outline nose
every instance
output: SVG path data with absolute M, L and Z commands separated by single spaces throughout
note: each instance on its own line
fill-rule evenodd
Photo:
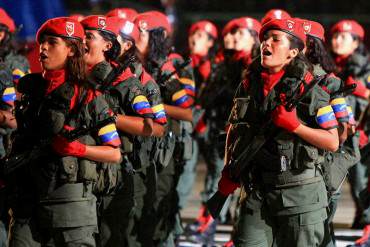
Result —
M 40 46 L 40 52 L 46 50 L 47 50 L 48 47 L 47 42 L 45 42 L 45 41 L 41 43 Z

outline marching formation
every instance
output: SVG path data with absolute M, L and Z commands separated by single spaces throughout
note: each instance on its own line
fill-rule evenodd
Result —
M 0 8 L 0 247 L 78 246 L 119 247 L 178 246 L 180 235 L 203 246 L 215 246 L 214 240 L 217 224 L 228 222 L 234 225 L 231 240 L 224 246 L 271 247 L 317 246 L 328 247 L 335 246 L 333 220 L 344 179 L 348 177 L 357 210 L 352 228 L 364 230 L 364 236 L 352 246 L 370 247 L 370 182 L 367 174 L 370 163 L 370 104 L 370 71 L 369 54 L 363 42 L 365 34 L 363 27 L 354 20 L 340 20 L 327 33 L 319 22 L 293 17 L 283 10 L 275 9 L 268 11 L 261 21 L 248 16 L 232 19 L 220 31 L 210 20 L 200 20 L 188 28 L 188 54 L 177 54 L 172 45 L 173 29 L 166 15 L 158 11 L 138 12 L 132 9 L 120 8 L 101 15 L 59 17 L 47 20 L 38 30 L 35 39 L 39 47 L 39 61 L 43 72 L 31 73 L 27 59 L 13 45 L 17 28 L 13 20 L 4 10 Z M 180 210 L 185 208 L 195 180 L 195 168 L 201 155 L 205 160 L 207 171 L 199 214 L 195 221 L 186 225 L 181 222 Z M 236 212 L 230 213 L 230 201 L 238 199 Z

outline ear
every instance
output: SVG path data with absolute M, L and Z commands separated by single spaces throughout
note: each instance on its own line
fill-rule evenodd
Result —
M 292 59 L 296 57 L 299 53 L 299 49 L 298 48 L 294 48 L 294 49 L 289 50 L 288 57 L 286 58 L 291 59 Z
M 73 57 L 75 54 L 75 52 L 73 48 L 69 47 L 68 48 L 69 50 L 68 55 L 69 57 Z
M 113 45 L 112 42 L 108 41 L 110 42 L 106 42 L 103 50 L 104 52 L 110 50 L 111 49 Z
M 5 31 L 0 31 L 0 43 L 5 37 Z

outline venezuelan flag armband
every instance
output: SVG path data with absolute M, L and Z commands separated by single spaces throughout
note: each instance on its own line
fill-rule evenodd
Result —
M 339 122 L 348 122 L 349 118 L 348 114 L 346 101 L 345 98 L 341 97 L 342 98 L 338 98 L 331 100 L 330 105 L 332 106 L 335 116 Z
M 15 88 L 13 87 L 6 87 L 4 91 L 2 97 L 3 102 L 7 103 L 9 105 L 14 106 L 14 103 L 16 99 L 16 95 Z
M 335 114 L 331 105 L 329 105 L 319 109 L 316 116 L 316 120 L 319 126 L 324 129 L 328 130 L 330 129 L 337 128 L 338 126 L 338 124 Z
M 148 100 L 145 96 L 141 95 L 134 97 L 134 99 L 132 105 L 132 107 L 136 113 L 142 116 L 153 118 L 153 112 Z
M 99 130 L 98 135 L 102 145 L 107 145 L 115 147 L 119 147 L 121 144 L 121 142 L 115 124 L 112 123 L 105 126 Z
M 154 121 L 158 123 L 163 125 L 167 123 L 167 119 L 163 104 L 159 104 L 152 107 L 154 117 Z
M 187 94 L 193 97 L 195 97 L 196 90 L 195 87 L 195 82 L 192 80 L 188 78 L 179 78 L 179 80 L 183 86 L 185 91 L 187 92 Z
M 172 101 L 174 105 L 180 107 L 184 108 L 188 108 L 192 106 L 194 102 L 193 98 L 189 95 L 187 93 L 185 89 L 183 89 L 177 92 L 172 95 Z

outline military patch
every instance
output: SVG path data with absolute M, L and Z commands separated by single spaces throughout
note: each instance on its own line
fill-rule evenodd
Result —
M 66 23 L 65 30 L 68 36 L 72 36 L 74 33 L 74 24 L 73 22 L 69 22 L 67 21 Z

